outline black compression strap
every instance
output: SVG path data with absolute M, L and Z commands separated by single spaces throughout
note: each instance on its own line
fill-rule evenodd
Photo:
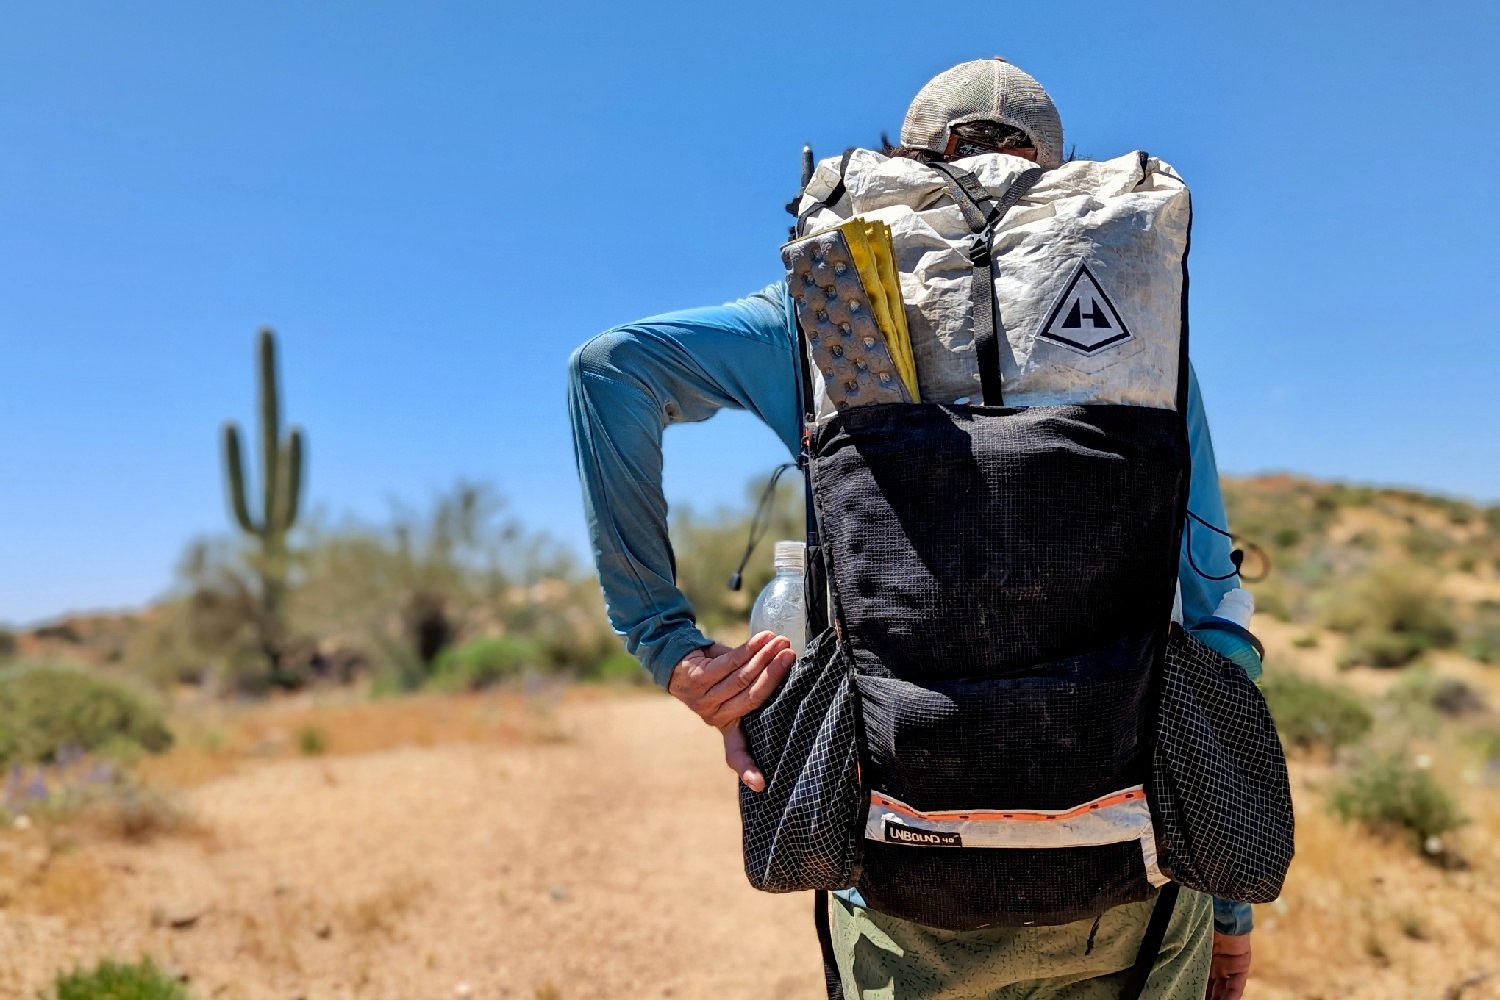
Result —
M 802 235 L 806 221 L 810 216 L 825 208 L 833 208 L 846 193 L 845 175 L 850 161 L 857 147 L 851 147 L 844 152 L 841 159 L 839 170 L 839 179 L 826 196 L 798 215 L 794 235 Z
M 1139 1000 L 1159 955 L 1168 925 L 1173 914 L 1179 891 L 1179 885 L 1175 882 L 1169 882 L 1160 891 L 1134 963 L 1130 970 L 1121 993 L 1121 1000 Z
M 1021 199 L 1042 176 L 1043 168 L 1031 168 L 1018 175 L 999 199 L 994 199 L 973 174 L 947 163 L 933 163 L 932 167 L 944 175 L 950 195 L 963 213 L 967 224 L 976 235 L 970 249 L 969 259 L 973 267 L 971 301 L 974 345 L 983 401 L 987 405 L 1004 405 L 998 326 L 993 297 L 993 273 L 990 244 L 995 229 L 1008 211 Z

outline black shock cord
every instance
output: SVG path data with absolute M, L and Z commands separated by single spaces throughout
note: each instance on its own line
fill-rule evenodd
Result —
M 1223 581 L 1239 575 L 1244 582 L 1251 583 L 1260 582 L 1268 576 L 1271 569 L 1271 559 L 1260 546 L 1213 524 L 1188 509 L 1187 514 L 1190 519 L 1244 547 L 1232 549 L 1230 559 L 1235 569 L 1229 573 L 1221 575 L 1210 575 L 1198 566 L 1192 551 L 1191 535 L 1192 525 L 1188 525 L 1188 537 L 1187 553 L 1190 566 L 1204 579 L 1210 581 Z M 1246 549 L 1251 550 L 1264 567 L 1263 571 L 1256 576 L 1246 575 L 1242 569 Z
M 740 591 L 743 581 L 743 572 L 751 557 L 755 548 L 769 527 L 770 511 L 779 479 L 786 471 L 797 467 L 795 462 L 787 462 L 777 466 L 771 475 L 760 497 L 751 525 L 746 547 L 743 555 L 737 567 L 728 580 L 728 588 L 732 591 Z

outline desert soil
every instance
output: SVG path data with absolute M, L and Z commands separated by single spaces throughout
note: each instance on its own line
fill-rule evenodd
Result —
M 107 887 L 85 911 L 49 916 L 0 909 L 0 997 L 30 997 L 59 970 L 107 956 L 149 955 L 189 975 L 195 996 L 210 998 L 537 998 L 813 998 L 821 996 L 821 970 L 808 895 L 776 896 L 751 891 L 740 872 L 737 807 L 717 735 L 667 698 L 642 695 L 561 707 L 562 740 L 510 747 L 462 743 L 259 764 L 192 789 L 186 803 L 204 835 L 158 839 L 146 845 L 92 844 L 78 850 Z
M 181 746 L 146 774 L 158 783 L 175 774 L 190 825 L 141 843 L 81 832 L 0 831 L 0 998 L 32 998 L 63 968 L 147 955 L 188 977 L 194 998 L 436 1000 L 444 998 L 761 1000 L 821 998 L 821 972 L 808 895 L 770 896 L 749 889 L 740 871 L 736 794 L 716 735 L 673 701 L 656 694 L 591 695 L 574 691 L 551 708 L 540 726 L 519 699 L 399 700 L 285 715 L 270 707 L 251 710 L 232 731 L 249 742 L 226 761 Z M 1258 909 L 1251 1000 L 1352 997 L 1500 998 L 1499 818 L 1486 792 L 1461 843 L 1473 867 L 1445 872 L 1399 844 L 1369 837 L 1335 821 L 1321 804 L 1328 768 L 1307 760 L 1294 767 L 1300 849 L 1283 901 Z M 287 735 L 312 719 L 329 734 L 326 754 L 301 757 Z

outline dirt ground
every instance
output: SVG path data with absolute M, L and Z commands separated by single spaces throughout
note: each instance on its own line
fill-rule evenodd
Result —
M 0 872 L 21 865 L 30 881 L 0 895 L 0 998 L 33 997 L 59 970 L 105 958 L 149 956 L 188 977 L 195 998 L 436 1000 L 455 997 L 572 1000 L 576 998 L 817 998 L 823 994 L 809 895 L 773 896 L 751 891 L 740 872 L 736 800 L 716 735 L 663 695 L 562 698 L 545 727 L 499 737 L 475 721 L 472 699 L 356 707 L 339 720 L 314 708 L 297 719 L 325 719 L 329 746 L 315 757 L 286 746 L 294 719 L 271 717 L 230 765 L 175 749 L 156 778 L 177 775 L 189 826 L 142 843 L 97 836 L 50 844 L 35 830 L 0 832 Z M 1284 901 L 1259 909 L 1252 1000 L 1304 997 L 1494 997 L 1500 994 L 1500 913 L 1493 875 L 1500 861 L 1492 815 L 1477 816 L 1468 841 L 1475 868 L 1445 873 L 1400 848 L 1353 833 L 1316 808 L 1299 805 L 1299 855 Z M 1314 801 L 1318 769 L 1299 766 L 1295 782 L 1299 803 Z M 522 709 L 489 707 L 505 719 Z
M 642 695 L 564 706 L 559 721 L 564 739 L 514 747 L 461 743 L 265 763 L 191 789 L 187 803 L 204 835 L 158 839 L 146 845 L 90 844 L 70 859 L 94 868 L 107 887 L 84 911 L 47 916 L 0 910 L 0 997 L 30 997 L 60 969 L 108 955 L 131 959 L 144 952 L 188 974 L 195 996 L 225 998 L 567 998 L 820 997 L 820 968 L 809 895 L 774 896 L 751 891 L 739 868 L 737 810 L 717 735 L 665 697 Z

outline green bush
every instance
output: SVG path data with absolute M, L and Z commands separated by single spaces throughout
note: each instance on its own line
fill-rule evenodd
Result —
M 1487 703 L 1481 692 L 1460 679 L 1435 675 L 1430 666 L 1422 664 L 1408 670 L 1398 683 L 1392 688 L 1388 696 L 1398 713 L 1415 731 L 1424 735 L 1435 735 L 1441 727 L 1443 717 L 1456 718 L 1483 714 L 1487 709 Z
M 1404 565 L 1389 564 L 1373 568 L 1349 584 L 1323 608 L 1324 623 L 1330 628 L 1350 635 L 1350 641 L 1340 664 L 1396 667 L 1405 665 L 1430 649 L 1451 647 L 1457 641 L 1458 631 L 1446 600 L 1442 596 L 1434 578 Z
M 597 681 L 611 683 L 647 683 L 649 678 L 635 657 L 621 650 L 617 651 L 594 662 L 580 673 L 580 678 L 587 681 Z
M 299 729 L 297 736 L 297 742 L 299 750 L 304 756 L 315 756 L 323 754 L 327 748 L 327 739 L 322 729 L 314 725 L 305 725 Z
M 1369 758 L 1340 782 L 1330 798 L 1330 807 L 1341 819 L 1360 823 L 1372 831 L 1397 833 L 1407 837 L 1416 849 L 1422 850 L 1430 838 L 1440 836 L 1468 822 L 1453 796 L 1437 783 L 1429 771 L 1409 764 L 1399 755 L 1382 755 Z
M 1374 718 L 1357 697 L 1343 688 L 1323 684 L 1294 673 L 1279 672 L 1267 675 L 1262 684 L 1262 690 L 1285 747 L 1305 750 L 1324 746 L 1330 751 L 1358 741 L 1370 730 Z
M 187 1000 L 188 994 L 183 985 L 146 958 L 137 963 L 121 963 L 106 959 L 89 970 L 77 969 L 56 977 L 51 995 L 42 994 L 44 1000 Z
M 53 761 L 66 747 L 88 752 L 108 745 L 133 744 L 151 752 L 164 751 L 173 741 L 160 713 L 127 688 L 79 670 L 55 666 L 19 666 L 0 670 L 0 718 L 7 722 L 0 730 L 0 763 Z
M 438 657 L 432 677 L 433 686 L 446 690 L 479 690 L 520 675 L 539 660 L 539 650 L 533 641 L 517 636 L 505 636 L 479 638 L 446 650 Z

